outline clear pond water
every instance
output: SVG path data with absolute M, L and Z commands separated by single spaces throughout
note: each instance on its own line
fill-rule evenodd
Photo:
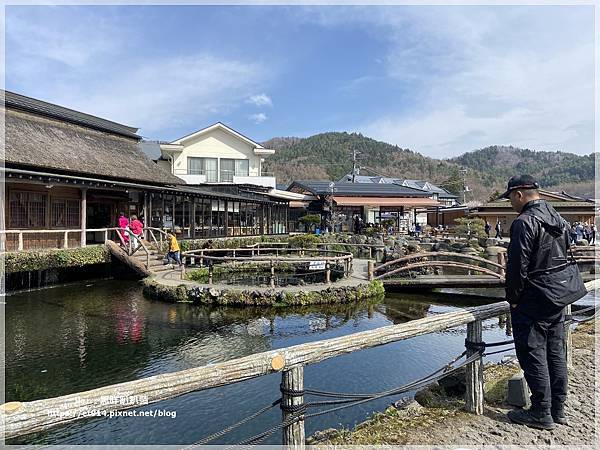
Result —
M 13 295 L 6 298 L 6 401 L 28 401 L 72 393 L 158 374 L 211 364 L 273 349 L 350 334 L 450 311 L 465 298 L 448 294 L 390 294 L 383 302 L 279 309 L 207 307 L 151 301 L 143 297 L 139 284 L 125 281 L 103 280 Z M 126 444 L 188 445 L 238 420 L 279 398 L 280 373 L 241 383 L 192 393 L 139 409 L 171 411 L 171 417 L 144 417 L 87 419 L 45 432 L 13 439 L 10 444 L 82 444 L 93 445 Z M 305 368 L 305 387 L 348 392 L 372 392 L 387 389 L 416 379 L 442 366 L 464 349 L 465 326 L 342 356 Z M 382 399 L 306 421 L 307 436 L 328 427 L 350 427 L 364 420 L 371 412 L 385 409 L 395 398 Z M 235 443 L 279 423 L 282 412 L 276 408 L 212 444 Z M 505 323 L 495 319 L 485 322 L 484 339 L 491 341 L 506 339 Z M 277 432 L 263 443 L 281 444 L 281 433 Z

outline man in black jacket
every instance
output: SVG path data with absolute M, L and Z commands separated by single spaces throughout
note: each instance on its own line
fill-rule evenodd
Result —
M 506 273 L 506 300 L 511 304 L 511 314 L 516 353 L 531 393 L 531 408 L 527 410 L 515 410 L 508 413 L 510 421 L 541 429 L 553 429 L 556 423 L 567 424 L 564 408 L 567 392 L 567 373 L 565 347 L 565 323 L 564 304 L 572 302 L 564 297 L 581 298 L 585 293 L 577 279 L 564 275 L 569 267 L 567 256 L 569 244 L 569 224 L 544 200 L 540 199 L 538 183 L 530 175 L 514 176 L 509 180 L 507 190 L 501 198 L 509 198 L 513 209 L 519 213 L 511 226 Z M 556 299 L 556 293 L 560 293 L 561 299 Z

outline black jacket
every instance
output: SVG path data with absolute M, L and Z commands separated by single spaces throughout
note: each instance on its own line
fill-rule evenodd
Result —
M 561 271 L 568 266 L 568 254 L 570 225 L 544 200 L 535 200 L 527 203 L 513 223 L 510 230 L 510 242 L 506 273 L 506 300 L 512 304 L 518 304 L 520 309 L 534 316 L 542 315 L 547 307 L 552 307 L 553 296 L 558 292 L 564 295 L 581 298 L 585 293 L 578 284 L 569 282 L 573 286 L 564 286 L 565 281 L 559 277 L 553 277 L 552 273 Z M 531 283 L 529 279 L 533 280 L 544 275 L 544 283 Z

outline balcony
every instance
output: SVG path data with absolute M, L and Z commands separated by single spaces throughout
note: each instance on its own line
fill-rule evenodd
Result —
M 276 178 L 272 175 L 263 174 L 262 176 L 239 176 L 233 175 L 233 184 L 249 184 L 267 187 L 274 188 L 276 187 Z

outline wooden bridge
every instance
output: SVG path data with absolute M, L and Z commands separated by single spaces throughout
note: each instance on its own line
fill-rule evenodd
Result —
M 368 275 L 369 279 L 381 280 L 387 288 L 502 288 L 505 284 L 506 253 L 500 252 L 497 256 L 497 261 L 493 261 L 471 254 L 451 252 L 421 252 L 402 257 L 377 266 L 371 263 Z M 597 262 L 595 247 L 591 246 L 573 248 L 575 259 L 582 269 Z M 583 273 L 584 280 L 589 281 L 595 278 L 593 273 Z

